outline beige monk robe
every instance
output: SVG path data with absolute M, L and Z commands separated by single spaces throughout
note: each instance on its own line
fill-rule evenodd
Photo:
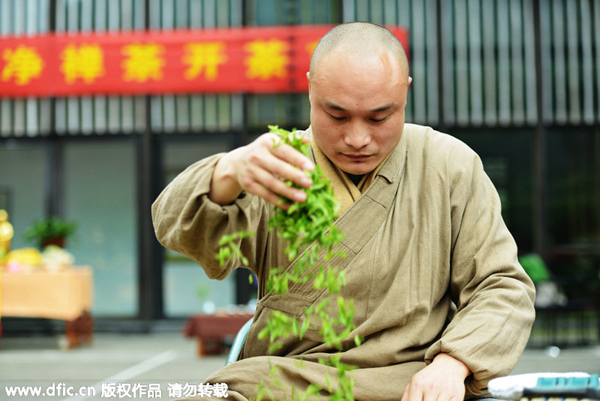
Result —
M 502 220 L 499 198 L 477 155 L 460 141 L 426 127 L 406 123 L 400 142 L 375 176 L 371 184 L 335 223 L 347 235 L 336 249 L 345 253 L 347 258 L 334 261 L 334 265 L 345 270 L 347 285 L 342 288 L 341 296 L 355 301 L 354 330 L 342 351 L 342 362 L 356 366 L 350 375 L 354 381 L 354 399 L 369 401 L 400 399 L 410 378 L 442 351 L 464 362 L 474 374 L 465 381 L 467 395 L 484 395 L 489 379 L 510 373 L 516 364 L 526 343 L 534 317 L 532 283 L 518 263 L 516 245 Z M 275 310 L 301 319 L 307 307 L 320 301 L 323 294 L 307 283 L 293 284 L 284 297 L 267 292 L 265 282 L 272 267 L 292 268 L 284 252 L 286 245 L 268 226 L 272 206 L 256 196 L 243 194 L 231 205 L 223 206 L 212 203 L 208 197 L 214 167 L 222 155 L 216 155 L 193 164 L 168 185 L 153 205 L 152 213 L 157 237 L 162 244 L 195 260 L 211 278 L 223 279 L 242 264 L 237 258 L 222 266 L 212 257 L 218 250 L 218 241 L 224 234 L 252 230 L 256 236 L 239 241 L 240 249 L 250 261 L 249 267 L 258 276 L 259 296 L 255 317 L 243 347 L 242 360 L 224 367 L 207 378 L 198 378 L 205 383 L 226 383 L 229 388 L 229 400 L 245 400 L 256 397 L 256 389 L 261 380 L 268 380 L 270 366 L 279 368 L 285 391 L 273 388 L 275 400 L 291 399 L 292 386 L 300 392 L 311 383 L 321 386 L 323 399 L 327 394 L 327 375 L 336 376 L 332 369 L 317 362 L 335 351 L 322 344 L 318 322 L 313 322 L 302 340 L 288 338 L 274 356 L 267 356 L 268 343 L 257 338 L 270 313 Z M 352 340 L 355 334 L 365 339 L 359 347 Z M 452 304 L 457 306 L 456 314 L 451 315 Z

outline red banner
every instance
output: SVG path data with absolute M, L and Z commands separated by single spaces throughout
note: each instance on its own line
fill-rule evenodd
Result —
M 56 97 L 107 94 L 224 93 L 258 93 L 303 92 L 308 89 L 305 75 L 309 68 L 310 58 L 318 40 L 333 26 L 287 26 L 281 27 L 229 28 L 225 29 L 128 32 L 67 35 L 49 35 L 25 37 L 0 37 L 0 97 Z M 408 32 L 402 27 L 390 27 L 408 52 Z

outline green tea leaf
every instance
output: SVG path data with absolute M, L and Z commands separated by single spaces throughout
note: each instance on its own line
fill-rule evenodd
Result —
M 286 242 L 285 254 L 293 265 L 286 268 L 276 267 L 271 268 L 266 283 L 267 291 L 285 296 L 295 284 L 311 281 L 316 291 L 327 290 L 327 294 L 316 303 L 305 310 L 300 324 L 295 317 L 274 309 L 268 316 L 267 325 L 258 333 L 258 339 L 269 341 L 268 353 L 275 353 L 283 347 L 281 340 L 293 335 L 302 339 L 308 330 L 312 320 L 320 324 L 320 333 L 325 344 L 338 349 L 342 349 L 342 342 L 349 337 L 355 327 L 353 323 L 354 307 L 352 301 L 346 302 L 339 293 L 346 283 L 344 272 L 332 266 L 319 265 L 319 255 L 323 255 L 324 261 L 331 261 L 335 256 L 342 258 L 346 255 L 337 248 L 345 235 L 335 224 L 339 208 L 339 203 L 334 196 L 331 184 L 318 165 L 312 172 L 303 172 L 314 182 L 310 188 L 303 188 L 288 180 L 285 185 L 305 191 L 308 198 L 303 202 L 295 202 L 284 198 L 279 201 L 291 205 L 287 210 L 277 207 L 273 209 L 268 225 L 270 231 L 275 230 L 277 236 Z M 338 372 L 336 385 L 327 373 L 326 379 L 331 400 L 353 400 L 352 390 L 353 382 L 345 373 L 353 368 L 341 362 L 341 354 L 334 354 L 327 360 L 319 361 L 335 368 Z M 220 250 L 216 256 L 222 266 L 235 255 L 246 266 L 250 263 L 239 249 L 239 243 L 253 233 L 243 232 L 224 235 L 219 242 Z M 278 136 L 273 141 L 273 146 L 289 145 L 306 155 L 310 156 L 310 145 L 303 142 L 302 133 L 282 129 L 275 125 L 269 125 L 270 132 Z M 305 400 L 311 395 L 317 395 L 322 389 L 311 384 L 299 399 Z M 271 391 L 261 382 L 258 393 L 258 398 L 272 395 Z M 273 379 L 270 385 L 279 385 L 280 381 L 276 377 L 277 373 L 274 369 L 270 375 Z M 360 345 L 359 336 L 354 336 L 354 345 Z M 295 389 L 292 389 L 292 399 L 295 399 Z M 330 304 L 334 297 L 337 302 Z M 337 311 L 337 316 L 331 314 Z

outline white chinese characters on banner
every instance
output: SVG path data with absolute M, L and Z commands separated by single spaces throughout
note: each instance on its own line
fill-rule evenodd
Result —
M 147 384 L 143 383 L 138 383 L 106 382 L 101 384 L 101 398 L 108 398 L 132 399 L 141 398 L 148 399 L 152 398 L 159 399 L 162 397 L 162 390 L 160 384 L 154 383 Z M 167 387 L 168 398 L 188 398 L 192 397 L 203 398 L 222 398 L 224 399 L 228 397 L 228 386 L 224 383 L 217 383 L 213 384 L 207 383 L 196 384 L 184 383 L 169 383 Z

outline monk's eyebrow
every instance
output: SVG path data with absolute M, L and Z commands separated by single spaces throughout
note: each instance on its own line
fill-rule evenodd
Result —
M 372 112 L 376 112 L 374 113 L 386 111 L 394 107 L 394 103 L 390 103 L 390 104 L 385 105 L 372 110 L 370 111 Z
M 347 110 L 340 106 L 327 101 L 324 103 L 327 108 L 344 112 L 347 111 Z
M 348 111 L 346 109 L 336 104 L 326 101 L 324 104 L 327 108 L 343 112 L 344 112 Z M 379 112 L 383 112 L 388 110 L 394 107 L 394 103 L 392 103 L 370 110 L 370 111 L 375 113 Z

